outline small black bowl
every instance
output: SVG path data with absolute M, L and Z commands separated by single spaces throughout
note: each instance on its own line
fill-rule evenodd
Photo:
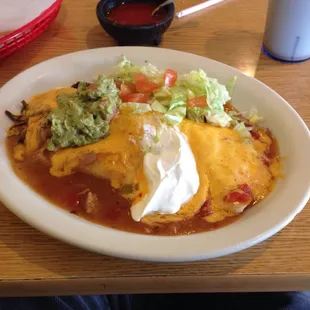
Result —
M 119 45 L 153 45 L 158 46 L 161 41 L 163 33 L 168 29 L 172 21 L 175 14 L 175 8 L 173 3 L 166 6 L 161 9 L 166 11 L 166 14 L 163 20 L 158 22 L 157 24 L 134 25 L 122 25 L 115 22 L 109 19 L 107 15 L 111 10 L 113 8 L 120 5 L 125 2 L 130 3 L 144 2 L 154 3 L 158 6 L 166 0 L 101 0 L 97 5 L 96 11 L 98 20 L 105 31 L 117 41 Z

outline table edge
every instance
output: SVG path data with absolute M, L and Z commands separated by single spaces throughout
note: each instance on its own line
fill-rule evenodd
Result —
M 310 274 L 294 274 L 286 275 L 280 274 L 278 275 L 249 275 L 203 276 L 171 276 L 138 277 L 90 278 L 82 278 L 60 279 L 56 278 L 47 280 L 43 279 L 18 279 L 8 280 L 0 279 L 0 297 L 21 296 L 42 296 L 65 295 L 115 294 L 174 293 L 213 292 L 260 292 L 293 291 L 303 291 L 310 290 Z

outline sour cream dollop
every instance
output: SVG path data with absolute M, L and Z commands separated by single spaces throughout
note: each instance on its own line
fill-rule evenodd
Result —
M 160 134 L 159 140 L 155 145 L 151 147 L 144 157 L 144 172 L 148 183 L 149 191 L 143 198 L 143 199 L 131 207 L 131 216 L 135 221 L 139 221 L 143 217 L 157 212 L 160 214 L 174 214 L 178 212 L 183 204 L 189 201 L 197 193 L 199 186 L 199 177 L 196 166 L 196 162 L 186 138 L 176 127 L 172 127 L 166 126 Z

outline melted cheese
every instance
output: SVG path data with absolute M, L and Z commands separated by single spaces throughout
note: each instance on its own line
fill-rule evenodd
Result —
M 27 116 L 32 116 L 38 114 L 45 113 L 43 112 L 48 112 L 52 109 L 57 107 L 57 103 L 56 99 L 59 94 L 62 93 L 68 93 L 68 94 L 76 92 L 76 89 L 72 88 L 57 88 L 59 89 L 54 89 L 44 93 L 38 94 L 34 96 L 27 102 L 28 106 L 27 112 Z
M 208 221 L 213 222 L 221 220 L 228 216 L 234 215 L 237 213 L 235 208 L 230 204 L 224 202 L 224 197 L 230 192 L 236 189 L 239 185 L 247 183 L 251 187 L 255 201 L 262 200 L 271 189 L 274 177 L 274 173 L 263 163 L 262 159 L 265 153 L 269 150 L 271 142 L 270 138 L 266 136 L 264 143 L 258 140 L 248 143 L 240 137 L 236 131 L 228 128 L 220 128 L 201 123 L 195 123 L 185 119 L 180 126 L 181 131 L 187 136 L 198 165 L 198 170 L 201 176 L 207 176 L 210 183 L 210 192 L 211 208 L 214 213 L 204 218 Z

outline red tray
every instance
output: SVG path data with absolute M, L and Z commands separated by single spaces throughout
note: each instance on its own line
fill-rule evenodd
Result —
M 50 26 L 58 14 L 61 6 L 62 0 L 56 0 L 53 4 L 36 18 L 30 22 L 18 29 L 6 35 L 0 39 L 0 59 L 4 58 L 18 50 L 26 45 L 33 40 L 43 32 L 49 26 Z

